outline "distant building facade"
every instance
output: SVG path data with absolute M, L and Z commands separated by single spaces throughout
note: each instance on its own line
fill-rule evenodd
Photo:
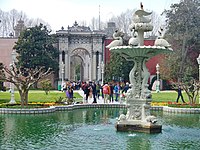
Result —
M 8 67 L 9 67 L 10 63 L 12 63 L 12 57 L 11 55 L 16 41 L 17 43 L 17 38 L 18 38 L 22 30 L 23 31 L 25 28 L 24 21 L 23 21 L 20 19 L 14 29 L 15 32 L 13 36 L 13 33 L 10 34 L 10 37 L 4 37 L 0 38 L 0 62 L 3 62 L 4 65 Z

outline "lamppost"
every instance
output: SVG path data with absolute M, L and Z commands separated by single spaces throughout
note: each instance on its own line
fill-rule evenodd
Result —
M 199 85 L 200 83 L 200 53 L 197 59 L 197 60 L 199 67 Z M 199 104 L 200 102 L 200 92 L 199 94 Z M 199 92 L 199 91 L 198 90 L 198 92 Z
M 62 60 L 61 69 L 62 67 L 61 72 L 61 91 L 63 91 L 64 86 L 63 88 L 64 84 L 64 62 Z
M 160 67 L 158 63 L 156 66 L 157 82 L 156 87 L 156 92 L 159 93 L 160 91 L 160 84 L 159 75 L 159 71 Z
M 97 80 L 99 83 L 100 75 L 100 66 L 98 64 L 97 69 Z
M 200 53 L 197 59 L 197 60 L 199 67 L 199 81 L 200 79 Z
M 104 82 L 104 62 L 102 60 L 101 67 L 102 79 L 102 86 Z
M 10 88 L 11 98 L 9 103 L 11 104 L 15 104 L 16 103 L 14 95 L 14 84 L 12 83 L 10 83 Z M 16 60 L 16 52 L 14 49 L 12 52 L 12 63 L 10 65 L 10 69 L 12 72 L 14 65 L 14 64 Z

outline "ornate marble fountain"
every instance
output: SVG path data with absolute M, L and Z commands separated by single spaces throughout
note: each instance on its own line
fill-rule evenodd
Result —
M 162 54 L 174 51 L 170 47 L 169 43 L 164 39 L 162 37 L 162 33 L 156 40 L 154 46 L 144 46 L 144 32 L 152 31 L 153 27 L 150 23 L 152 21 L 148 17 L 152 12 L 147 12 L 143 10 L 143 5 L 141 9 L 136 11 L 133 15 L 133 21 L 130 27 L 131 33 L 132 31 L 132 36 L 129 40 L 129 46 L 122 46 L 122 33 L 117 29 L 113 35 L 114 40 L 106 47 L 113 53 L 118 53 L 124 57 L 128 61 L 134 61 L 134 66 L 130 72 L 129 77 L 131 85 L 131 89 L 127 93 L 126 101 L 127 103 L 127 114 L 121 114 L 118 119 L 116 126 L 117 131 L 134 131 L 152 133 L 160 133 L 162 129 L 162 126 L 157 124 L 157 121 L 155 116 L 150 115 L 151 92 L 148 89 L 148 81 L 150 74 L 146 66 L 146 61 L 152 57 L 162 53 Z

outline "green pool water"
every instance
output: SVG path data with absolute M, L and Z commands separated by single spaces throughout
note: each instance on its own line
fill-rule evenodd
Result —
M 152 112 L 152 114 L 158 117 L 159 121 L 163 128 L 162 133 L 156 134 L 135 133 L 121 132 L 117 132 L 114 125 L 119 114 L 127 111 L 123 109 L 110 109 L 84 109 L 69 111 L 63 111 L 50 114 L 32 115 L 6 115 L 4 114 L 0 115 L 0 150 L 66 150 L 191 150 L 200 150 L 200 116 L 197 114 L 169 114 L 161 112 Z

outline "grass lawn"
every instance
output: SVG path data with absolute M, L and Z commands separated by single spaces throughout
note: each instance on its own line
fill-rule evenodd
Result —
M 176 91 L 162 91 L 158 93 L 154 92 L 152 92 L 152 102 L 176 102 L 177 97 L 178 95 Z M 188 102 L 188 97 L 184 91 L 183 94 L 182 92 L 185 102 Z M 182 102 L 181 99 L 182 98 L 179 98 L 179 102 Z
M 58 91 L 50 91 L 50 92 L 47 96 L 44 91 L 38 90 L 30 90 L 29 93 L 28 102 L 56 102 L 60 97 L 62 98 L 66 98 L 66 96 L 64 92 Z M 11 96 L 9 92 L 7 91 L 5 92 L 0 92 L 0 104 L 3 103 L 8 103 L 10 100 L 10 96 Z M 20 98 L 19 93 L 18 91 L 15 91 L 15 100 L 16 102 L 20 102 Z M 74 92 L 74 97 L 78 98 L 82 98 L 78 93 Z
M 29 93 L 29 98 L 28 102 L 56 102 L 61 96 L 61 98 L 65 98 L 66 97 L 64 92 L 58 91 L 50 91 L 50 92 L 47 96 L 44 91 L 38 90 L 30 90 Z M 154 90 L 152 93 L 152 102 L 176 102 L 177 94 L 177 92 L 173 91 L 162 91 L 158 93 L 157 94 Z M 10 100 L 10 94 L 7 90 L 6 92 L 0 92 L 0 104 L 3 103 L 8 103 Z M 18 91 L 15 91 L 15 98 L 16 102 L 20 102 L 20 97 Z M 188 98 L 186 94 L 186 93 L 183 92 L 183 96 L 185 101 L 188 102 Z M 82 98 L 75 90 L 74 95 L 74 97 L 78 98 Z M 179 101 L 180 102 L 182 102 L 180 98 Z

